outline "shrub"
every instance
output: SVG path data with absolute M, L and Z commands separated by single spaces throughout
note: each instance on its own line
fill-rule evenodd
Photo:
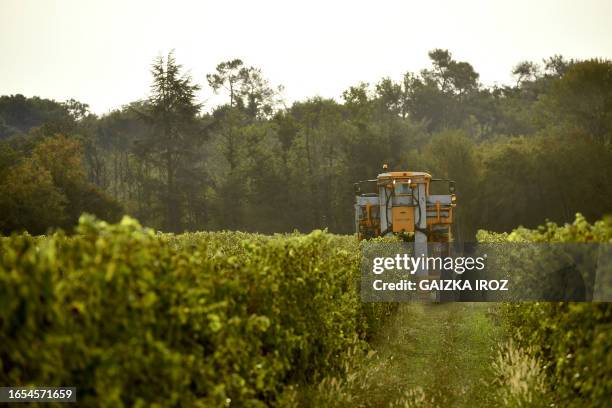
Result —
M 513 338 L 526 350 L 531 350 L 532 355 L 544 362 L 552 390 L 559 406 L 603 407 L 607 405 L 612 397 L 612 303 L 534 302 L 532 303 L 508 303 L 503 305 L 503 314 Z M 535 230 L 520 228 L 509 234 L 498 234 L 481 231 L 478 235 L 480 242 L 593 242 L 608 243 L 612 242 L 612 219 L 609 218 L 590 224 L 578 213 L 574 222 L 561 227 L 551 222 Z M 524 262 L 535 262 L 532 258 Z
M 315 381 L 339 369 L 337 356 L 350 347 L 362 347 L 375 320 L 380 318 L 388 305 L 361 304 L 359 297 L 359 247 L 354 237 L 338 237 L 318 230 L 308 235 L 267 236 L 239 233 L 156 234 L 128 218 L 115 226 L 82 216 L 75 236 L 69 237 L 60 232 L 40 239 L 19 234 L 0 240 L 0 372 L 0 383 L 15 385 L 76 386 L 80 406 L 237 406 L 254 407 L 272 405 L 287 385 Z

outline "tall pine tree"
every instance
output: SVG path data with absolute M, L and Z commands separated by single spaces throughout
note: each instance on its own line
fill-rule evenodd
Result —
M 138 154 L 156 169 L 154 179 L 147 184 L 158 194 L 163 222 L 166 232 L 180 232 L 183 228 L 182 221 L 185 210 L 184 206 L 189 197 L 184 196 L 197 184 L 197 177 L 194 178 L 198 162 L 198 147 L 204 139 L 197 120 L 201 105 L 196 102 L 196 93 L 200 88 L 189 75 L 182 72 L 182 66 L 176 63 L 174 55 L 171 51 L 165 59 L 160 56 L 154 62 L 152 68 L 153 83 L 151 87 L 151 94 L 146 104 L 147 108 L 143 114 L 150 127 L 150 133 L 139 143 Z

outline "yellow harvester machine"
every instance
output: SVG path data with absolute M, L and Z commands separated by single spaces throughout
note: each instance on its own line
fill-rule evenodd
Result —
M 355 183 L 355 221 L 356 229 L 359 239 L 364 239 L 391 234 L 402 235 L 408 240 L 412 240 L 416 243 L 441 242 L 449 242 L 452 238 L 451 229 L 453 222 L 453 210 L 456 206 L 455 185 L 452 180 L 444 179 L 433 179 L 430 174 L 423 172 L 401 171 L 379 173 L 376 179 L 362 181 Z M 386 164 L 382 170 L 388 170 Z

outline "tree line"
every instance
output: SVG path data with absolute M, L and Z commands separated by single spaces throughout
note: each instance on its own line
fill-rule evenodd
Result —
M 171 54 L 155 59 L 151 67 L 152 85 L 148 96 L 99 117 L 89 112 L 87 104 L 72 100 L 60 103 L 42 98 L 18 95 L 0 96 L 0 230 L 4 233 L 23 230 L 38 234 L 55 227 L 70 229 L 82 211 L 113 221 L 124 213 L 137 217 L 143 224 L 168 232 L 229 229 L 268 233 L 326 228 L 333 232 L 350 233 L 353 229 L 353 182 L 376 177 L 385 162 L 393 169 L 428 171 L 435 177 L 456 179 L 458 202 L 456 237 L 470 240 L 479 228 L 502 232 L 520 225 L 535 227 L 547 219 L 558 222 L 572 221 L 577 211 L 592 220 L 612 212 L 612 60 L 570 60 L 556 55 L 539 63 L 524 61 L 513 67 L 514 84 L 489 87 L 480 84 L 479 75 L 468 62 L 455 60 L 448 50 L 437 49 L 430 52 L 431 66 L 418 72 L 408 72 L 399 79 L 383 78 L 375 84 L 359 83 L 344 91 L 338 100 L 315 97 L 284 106 L 281 87 L 272 86 L 262 70 L 237 59 L 222 62 L 202 81 L 192 78 Z M 203 88 L 224 98 L 218 106 L 201 106 L 197 96 Z

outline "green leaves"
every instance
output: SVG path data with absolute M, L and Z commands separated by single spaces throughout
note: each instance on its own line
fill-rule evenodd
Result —
M 559 406 L 604 407 L 612 392 L 612 336 L 612 306 L 608 303 L 578 303 L 560 302 L 554 303 L 536 302 L 534 303 L 510 303 L 503 306 L 503 314 L 508 326 L 510 335 L 525 349 L 533 350 L 534 355 L 545 362 L 549 381 Z M 520 228 L 509 234 L 498 234 L 479 231 L 478 238 L 480 242 L 502 242 L 506 240 L 512 242 L 595 242 L 610 243 L 612 238 L 612 223 L 610 217 L 590 225 L 581 214 L 576 214 L 575 222 L 561 226 L 550 222 L 534 230 Z M 535 262 L 531 259 L 519 260 L 519 262 Z
M 315 381 L 340 369 L 337 356 L 350 347 L 361 347 L 376 323 L 385 316 L 387 305 L 363 304 L 358 300 L 359 246 L 354 237 L 334 236 L 320 230 L 306 236 L 297 234 L 268 236 L 235 232 L 172 234 L 156 234 L 127 217 L 117 224 L 109 224 L 82 215 L 76 236 L 68 237 L 60 233 L 47 237 L 13 236 L 0 241 L 0 383 L 70 385 L 78 387 L 81 406 L 228 406 L 263 406 L 273 404 L 287 385 Z

